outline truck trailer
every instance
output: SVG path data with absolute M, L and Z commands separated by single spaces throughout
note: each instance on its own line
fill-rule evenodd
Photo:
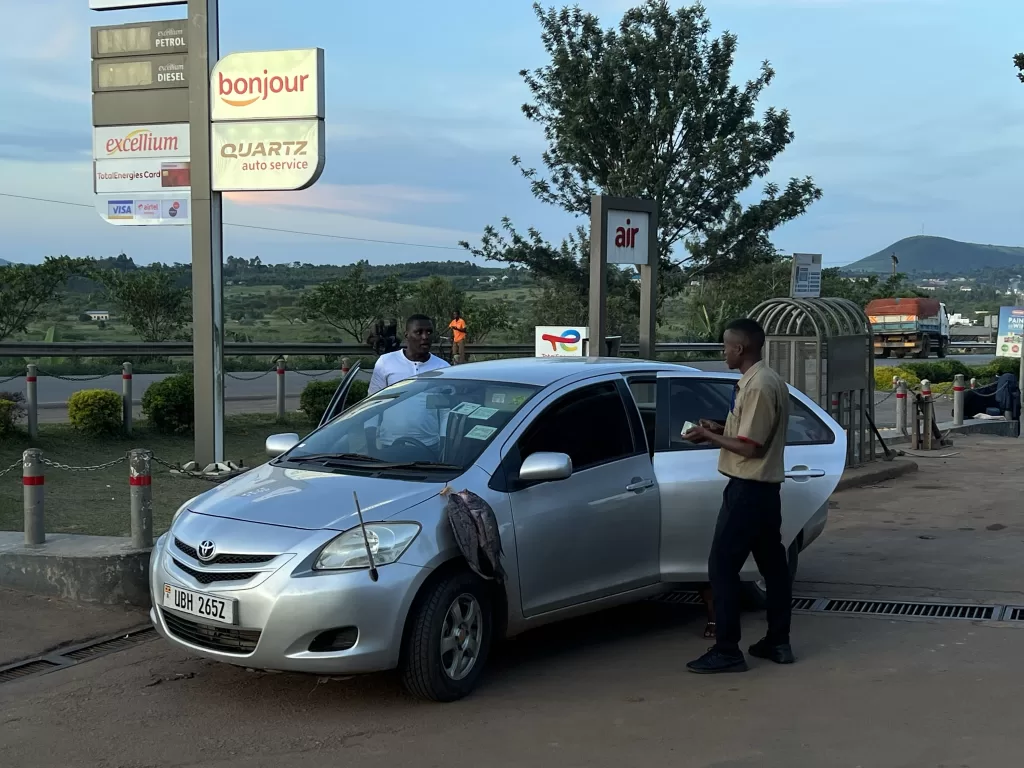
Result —
M 944 302 L 931 298 L 884 298 L 871 301 L 865 310 L 872 328 L 874 355 L 880 359 L 894 355 L 901 358 L 910 355 L 920 358 L 928 358 L 933 351 L 941 358 L 945 357 L 949 344 L 949 319 Z

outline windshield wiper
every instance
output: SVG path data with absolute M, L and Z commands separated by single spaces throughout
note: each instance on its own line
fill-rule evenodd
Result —
M 281 457 L 286 461 L 298 463 L 302 462 L 323 461 L 329 461 L 333 460 L 376 464 L 382 461 L 367 455 L 355 453 L 317 453 L 297 456 L 289 456 Z
M 443 470 L 462 471 L 465 469 L 461 466 L 441 462 L 425 461 L 415 461 L 411 462 L 405 462 L 390 464 L 388 468 L 403 469 L 428 469 Z

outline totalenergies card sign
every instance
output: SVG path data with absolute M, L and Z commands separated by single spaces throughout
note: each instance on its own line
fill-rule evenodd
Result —
M 324 123 L 320 119 L 294 120 L 213 123 L 212 128 L 212 186 L 215 191 L 247 191 L 300 190 L 312 185 L 321 175 L 325 160 Z
M 214 122 L 238 120 L 306 118 L 324 118 L 324 51 L 319 48 L 293 50 L 232 53 L 219 60 L 211 73 L 211 118 Z

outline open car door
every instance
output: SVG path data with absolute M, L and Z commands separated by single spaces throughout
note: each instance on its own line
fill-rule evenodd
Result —
M 361 367 L 361 361 L 356 361 L 351 367 L 348 373 L 342 378 L 325 411 L 318 426 L 321 427 L 329 422 L 342 413 L 346 407 L 348 395 L 352 385 Z

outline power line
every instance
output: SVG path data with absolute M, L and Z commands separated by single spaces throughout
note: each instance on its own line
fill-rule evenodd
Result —
M 439 250 L 451 250 L 464 252 L 463 247 L 400 241 L 396 241 L 350 236 L 328 233 L 304 231 L 227 222 L 223 225 L 238 228 L 304 236 L 318 237 L 355 242 L 392 245 Z M 93 209 L 93 205 L 68 201 L 22 195 L 0 192 L 0 197 Z

